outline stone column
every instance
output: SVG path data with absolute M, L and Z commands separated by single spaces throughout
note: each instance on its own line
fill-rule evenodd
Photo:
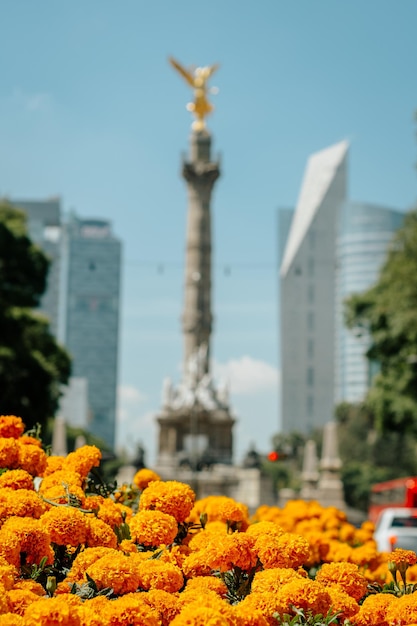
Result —
M 340 471 L 342 465 L 338 450 L 337 425 L 335 421 L 331 421 L 324 426 L 323 433 L 323 440 L 322 457 L 320 463 L 320 468 L 321 472 L 318 484 L 318 499 L 323 506 L 335 506 L 341 510 L 345 510 L 346 506 L 344 501 L 343 486 L 340 476 Z
M 66 456 L 68 451 L 67 450 L 67 432 L 65 419 L 61 416 L 55 416 L 53 427 L 52 441 L 51 454 L 55 456 Z
M 215 181 L 220 176 L 219 163 L 210 161 L 211 137 L 207 129 L 197 131 L 192 130 L 190 145 L 190 160 L 184 162 L 182 174 L 187 183 L 188 191 L 188 209 L 186 243 L 185 297 L 182 321 L 184 338 L 184 372 L 192 357 L 203 345 L 206 349 L 198 374 L 199 378 L 209 371 L 210 345 L 210 338 L 212 327 L 211 296 L 211 225 L 210 204 L 212 191 Z
M 303 466 L 301 475 L 302 485 L 300 493 L 300 497 L 305 500 L 315 500 L 318 496 L 317 487 L 317 483 L 319 479 L 317 450 L 315 441 L 311 440 L 308 440 L 305 445 L 304 452 Z

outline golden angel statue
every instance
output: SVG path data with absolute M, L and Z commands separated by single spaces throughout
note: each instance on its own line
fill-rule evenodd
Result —
M 205 117 L 212 112 L 214 107 L 208 100 L 208 93 L 217 93 L 216 87 L 209 89 L 207 85 L 209 79 L 214 72 L 218 69 L 219 65 L 217 64 L 211 66 L 201 67 L 196 67 L 193 71 L 186 69 L 182 66 L 174 59 L 170 56 L 169 60 L 171 64 L 183 77 L 186 81 L 194 90 L 194 102 L 187 103 L 187 110 L 191 111 L 196 118 L 191 127 L 195 130 L 201 130 L 205 128 Z

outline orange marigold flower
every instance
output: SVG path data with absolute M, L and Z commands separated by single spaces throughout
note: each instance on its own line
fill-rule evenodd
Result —
M 107 612 L 110 601 L 104 596 L 97 596 L 83 602 L 79 609 L 82 625 L 83 626 L 110 626 L 109 616 Z
M 161 589 L 152 589 L 145 594 L 142 594 L 144 601 L 157 612 L 159 619 L 161 620 L 162 626 L 169 626 L 175 616 L 179 613 L 180 607 L 178 599 L 175 595 Z
M 177 616 L 171 621 L 171 626 L 234 626 L 234 622 L 231 607 L 228 607 L 229 616 L 225 615 L 226 610 L 221 611 L 220 607 L 204 606 L 197 602 L 185 606 Z
M 108 498 L 103 498 L 100 504 L 97 500 L 94 506 L 94 496 L 92 499 L 88 498 L 88 508 L 98 508 L 97 516 L 111 527 L 118 526 L 123 523 L 123 519 L 122 510 L 119 505 Z
M 247 571 L 253 568 L 257 562 L 257 555 L 254 549 L 256 539 L 245 533 L 235 533 L 231 535 L 226 535 L 211 542 L 203 549 L 204 561 L 214 570 L 226 571 L 236 567 Z
M 47 557 L 47 564 L 53 563 L 54 555 L 50 544 L 51 538 L 41 519 L 10 517 L 3 525 L 0 530 L 0 554 L 10 563 L 18 567 L 21 565 L 20 560 L 20 553 L 24 554 L 26 563 L 31 564 L 39 564 L 43 557 Z
M 407 566 L 406 567 L 414 565 L 417 563 L 417 555 L 414 551 L 397 548 L 389 553 L 389 561 L 394 563 L 399 569 L 403 566 Z
M 339 531 L 339 539 L 342 541 L 350 544 L 354 541 L 356 533 L 356 529 L 354 525 L 349 523 L 343 523 L 340 528 Z
M 237 619 L 238 626 L 269 626 L 271 623 L 276 626 L 277 622 L 276 618 L 271 618 L 271 622 L 263 615 L 261 611 L 257 609 L 252 609 L 249 613 L 246 608 L 241 606 L 241 603 L 232 607 L 232 609 Z
M 18 441 L 17 439 L 18 449 L 18 465 L 20 468 L 25 470 L 33 476 L 41 476 L 46 468 L 47 456 L 44 450 L 37 445 L 31 444 L 23 444 L 20 438 Z
M 267 591 L 277 593 L 283 585 L 293 580 L 298 580 L 306 578 L 301 573 L 291 568 L 273 568 L 256 572 L 251 587 L 252 592 L 257 592 L 262 593 Z
M 215 593 L 209 590 L 202 592 L 191 591 L 180 594 L 179 601 L 180 609 L 179 613 L 170 624 L 176 626 L 183 626 L 187 625 L 194 626 L 204 626 L 209 625 L 220 626 L 236 626 L 236 617 L 231 606 L 223 600 Z
M 347 544 L 341 542 L 337 540 L 328 539 L 328 550 L 324 558 L 325 562 L 346 562 L 350 561 L 353 549 L 352 547 Z M 325 535 L 323 538 L 326 539 Z
M 113 588 L 114 594 L 119 595 L 133 592 L 138 589 L 140 580 L 139 573 L 139 564 L 134 558 L 125 555 L 119 552 L 107 554 L 96 561 L 91 565 L 87 567 L 86 572 L 95 582 L 99 590 L 109 587 Z
M 4 613 L 7 613 L 11 611 L 10 606 L 5 586 L 0 582 L 0 615 Z
M 279 567 L 291 567 L 296 568 L 302 565 L 308 560 L 310 553 L 310 547 L 308 541 L 301 536 L 290 533 L 284 533 L 277 537 L 261 535 L 256 539 L 255 550 L 265 569 Z
M 164 562 L 168 562 L 172 563 L 178 566 L 182 571 L 184 562 L 191 552 L 189 546 L 181 544 L 182 545 L 170 545 L 168 549 L 163 550 L 162 555 L 157 547 L 156 551 L 159 555 L 158 557 L 160 561 Z
M 161 589 L 171 593 L 177 592 L 182 588 L 184 581 L 181 570 L 175 564 L 162 562 L 158 560 L 147 560 L 139 563 L 139 585 L 143 590 L 157 589 Z
M 93 565 L 93 564 L 104 556 L 108 555 L 117 556 L 118 552 L 112 548 L 102 547 L 87 547 L 77 555 L 72 564 L 70 572 L 68 573 L 67 580 L 71 582 L 78 581 L 80 582 L 86 580 L 85 573 L 89 566 Z
M 80 544 L 85 544 L 87 540 L 89 529 L 89 520 L 87 516 L 77 509 L 72 507 L 59 506 L 61 507 L 53 507 L 41 516 L 40 520 L 50 535 L 51 541 L 59 545 L 68 545 L 76 547 Z
M 1 620 L 2 626 L 25 626 L 25 621 L 23 617 L 13 613 L 7 612 L 8 613 L 3 613 L 1 616 Z
M 249 524 L 249 514 L 247 506 L 235 501 L 234 499 L 227 497 L 222 497 L 218 507 L 218 520 L 229 523 L 239 524 L 239 530 L 246 530 Z
M 183 522 L 189 515 L 194 503 L 195 495 L 192 489 L 186 484 L 175 481 L 154 481 L 144 490 L 141 496 L 139 506 L 139 510 L 157 510 L 171 515 L 179 522 Z
M 314 580 L 308 579 L 292 580 L 283 586 L 279 591 L 277 595 L 278 600 L 285 608 L 285 612 L 291 614 L 295 614 L 294 608 L 301 609 L 308 613 L 309 609 L 314 614 L 319 614 L 326 615 L 330 609 L 331 603 L 331 598 L 324 585 Z
M 206 562 L 204 555 L 204 549 L 199 551 L 193 552 L 185 558 L 182 566 L 182 570 L 184 574 L 187 578 L 193 578 L 197 576 L 207 576 L 212 573 L 211 568 Z
M 376 548 L 376 543 L 372 541 L 360 546 L 353 548 L 350 555 L 350 561 L 356 565 L 365 567 L 368 569 L 375 569 L 379 564 L 380 555 Z
M 130 539 L 123 539 L 118 546 L 118 549 L 127 555 L 133 553 L 138 553 L 138 549 L 135 543 Z
M 31 579 L 19 579 L 14 583 L 13 588 L 14 589 L 26 590 L 30 592 L 34 593 L 39 596 L 45 596 L 45 591 L 41 584 Z
M 8 562 L 4 557 L 0 556 L 0 581 L 7 591 L 13 587 L 18 574 L 18 571 L 16 567 Z
M 360 571 L 357 565 L 350 563 L 325 563 L 316 574 L 315 580 L 325 585 L 337 584 L 349 595 L 358 601 L 364 596 L 367 590 L 368 582 L 366 578 Z
M 46 505 L 49 508 L 54 505 L 49 503 L 51 502 L 57 504 L 68 504 L 69 499 L 75 499 L 82 508 L 85 508 L 85 494 L 81 487 L 74 485 L 68 486 L 63 484 L 59 485 L 57 484 L 47 488 L 43 488 L 41 493 L 42 497 L 49 501 Z
M 24 470 L 20 469 L 16 469 L 7 471 L 0 475 L 0 488 L 10 488 L 15 490 L 19 489 L 34 490 L 34 486 L 33 479 L 32 475 Z
M 146 600 L 143 596 L 145 594 L 129 593 L 103 605 L 101 612 L 106 624 L 113 626 L 161 626 L 158 613 Z M 90 621 L 85 622 L 90 626 Z
M 219 521 L 214 522 L 208 522 L 203 530 L 200 531 L 193 535 L 191 539 L 188 544 L 192 550 L 197 550 L 205 547 L 213 541 L 217 541 L 218 538 L 222 539 L 226 534 L 226 527 L 224 523 Z
M 313 530 L 302 533 L 305 539 L 309 542 L 310 548 L 310 554 L 308 558 L 304 563 L 307 567 L 311 567 L 315 565 L 318 565 L 325 561 L 329 550 L 329 541 L 325 537 L 321 531 Z
M 28 590 L 18 589 L 13 589 L 9 591 L 8 590 L 7 595 L 10 612 L 23 616 L 25 611 L 28 606 L 39 599 L 39 595 L 32 592 Z
M 143 469 L 138 470 L 134 476 L 132 482 L 138 489 L 143 490 L 148 487 L 149 484 L 154 481 L 160 481 L 161 477 L 157 473 L 150 469 L 146 468 L 141 468 Z
M 178 524 L 176 520 L 172 515 L 156 510 L 142 510 L 131 518 L 129 524 L 132 540 L 146 546 L 157 546 L 163 544 L 169 545 L 173 542 L 178 532 Z
M 17 439 L 24 433 L 25 426 L 21 418 L 13 415 L 0 415 L 0 437 Z
M 226 585 L 221 579 L 211 576 L 198 576 L 188 580 L 184 589 L 183 593 L 187 593 L 191 590 L 196 590 L 204 593 L 207 589 L 213 591 L 223 598 L 227 595 L 228 590 Z
M 44 477 L 54 473 L 62 470 L 65 462 L 65 456 L 54 455 L 52 456 L 48 456 L 46 466 L 42 475 Z
M 386 620 L 389 625 L 402 626 L 409 626 L 416 622 L 417 622 L 417 595 L 414 592 L 397 598 L 388 605 L 386 612 Z
M 7 488 L 1 489 L 1 500 L 4 501 L 7 507 L 7 517 L 15 516 L 22 517 L 30 517 L 38 519 L 45 512 L 46 508 L 45 504 L 36 492 L 32 490 L 21 489 L 17 490 Z
M 198 522 L 201 514 L 205 514 L 208 522 L 219 521 L 226 523 L 228 519 L 232 522 L 241 523 L 243 531 L 248 527 L 248 511 L 247 507 L 226 496 L 216 495 L 218 496 L 211 496 L 198 500 L 190 513 L 190 519 L 195 522 Z
M 285 532 L 279 525 L 274 522 L 270 521 L 260 521 L 249 526 L 246 532 L 253 537 L 257 537 L 261 535 L 267 535 L 275 537 L 281 536 Z
M 277 593 L 266 591 L 262 593 L 256 592 L 252 592 L 239 603 L 239 608 L 238 615 L 250 615 L 260 613 L 269 626 L 276 626 L 277 620 L 273 617 L 274 613 L 283 614 L 285 608 Z
M 84 445 L 67 455 L 64 464 L 65 469 L 76 472 L 84 480 L 93 467 L 98 467 L 100 463 L 102 455 L 100 449 L 93 445 Z
M 73 487 L 82 487 L 82 480 L 80 476 L 76 472 L 67 470 L 57 470 L 57 471 L 44 477 L 43 478 L 40 484 L 39 491 L 42 494 L 47 490 L 54 486 L 58 485 L 61 486 L 66 485 L 70 492 Z
M 379 593 L 367 596 L 360 607 L 354 621 L 357 626 L 389 626 L 389 622 L 387 620 L 387 611 L 390 605 L 397 600 L 395 596 L 391 594 L 385 594 Z
M 22 435 L 19 439 L 19 443 L 23 445 L 34 445 L 39 448 L 42 448 L 42 442 L 39 438 L 33 437 L 29 435 Z
M 90 517 L 88 520 L 86 543 L 91 547 L 99 547 L 99 546 L 116 549 L 117 545 L 117 537 L 112 527 L 102 520 L 95 517 Z
M 0 437 L 0 468 L 6 468 L 10 469 L 17 468 L 19 461 L 19 446 L 17 440 L 13 438 Z
M 330 596 L 332 613 L 340 613 L 339 622 L 342 623 L 346 620 L 350 620 L 356 615 L 359 610 L 359 606 L 355 599 L 348 594 L 338 585 L 330 585 L 325 587 Z
M 63 595 L 51 598 L 38 598 L 36 602 L 31 603 L 26 609 L 24 614 L 25 626 L 81 626 L 81 622 L 79 608 L 81 601 L 77 596 Z

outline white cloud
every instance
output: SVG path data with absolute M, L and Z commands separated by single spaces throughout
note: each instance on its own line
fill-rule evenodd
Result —
M 129 421 L 136 418 L 141 404 L 147 400 L 146 396 L 137 388 L 131 385 L 120 385 L 118 388 L 118 421 L 121 422 Z
M 230 386 L 231 393 L 239 395 L 248 395 L 268 391 L 277 390 L 279 382 L 279 370 L 275 367 L 264 361 L 253 358 L 249 356 L 243 356 L 237 359 L 231 359 L 226 364 L 214 363 L 214 371 L 215 377 L 221 381 L 226 381 Z

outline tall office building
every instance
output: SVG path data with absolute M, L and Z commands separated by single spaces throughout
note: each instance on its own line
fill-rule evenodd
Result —
M 321 427 L 332 418 L 334 401 L 334 348 L 335 326 L 334 310 L 335 294 L 335 268 L 338 211 L 346 198 L 347 162 L 348 142 L 341 142 L 311 156 L 308 162 L 299 198 L 285 245 L 280 271 L 281 403 L 282 432 L 295 431 L 309 433 L 316 427 Z
M 62 220 L 59 197 L 40 201 L 12 200 L 11 204 L 25 211 L 28 218 L 28 229 L 30 237 L 43 248 L 51 260 L 46 291 L 42 299 L 40 309 L 50 319 L 51 331 L 61 344 L 65 345 L 72 358 L 72 377 L 65 391 L 60 410 L 65 420 L 72 425 L 85 427 L 113 448 L 115 441 L 118 346 L 121 252 L 121 244 L 112 232 L 111 225 L 108 221 L 97 219 L 81 219 L 73 216 L 68 220 Z
M 358 334 L 347 329 L 344 323 L 344 309 L 343 304 L 346 298 L 353 293 L 359 293 L 364 291 L 376 282 L 380 270 L 385 260 L 394 232 L 402 226 L 404 218 L 404 212 L 374 205 L 356 202 L 347 202 L 342 206 L 339 231 L 336 247 L 337 260 L 336 283 L 336 302 L 335 306 L 337 334 L 336 341 L 336 402 L 346 401 L 354 403 L 363 400 L 368 389 L 370 381 L 375 371 L 365 354 L 369 346 L 369 338 L 365 333 Z
M 118 351 L 121 245 L 112 232 L 111 225 L 108 221 L 97 219 L 82 219 L 72 216 L 63 229 L 61 256 L 61 275 L 62 295 L 59 314 L 58 336 L 67 348 L 73 358 L 72 376 L 88 380 L 89 430 L 101 438 L 113 449 L 115 442 L 117 376 Z
M 281 426 L 283 432 L 297 431 L 308 434 L 315 428 L 320 428 L 333 417 L 335 404 L 342 401 L 356 402 L 363 399 L 369 386 L 372 372 L 365 354 L 370 340 L 345 328 L 343 302 L 350 294 L 364 291 L 373 284 L 384 261 L 394 232 L 401 226 L 404 214 L 398 211 L 364 203 L 352 202 L 347 199 L 347 165 L 348 143 L 342 142 L 311 156 L 308 162 L 298 202 L 288 229 L 289 216 L 288 209 L 281 210 L 279 219 L 280 271 L 280 324 L 282 392 L 281 397 Z

